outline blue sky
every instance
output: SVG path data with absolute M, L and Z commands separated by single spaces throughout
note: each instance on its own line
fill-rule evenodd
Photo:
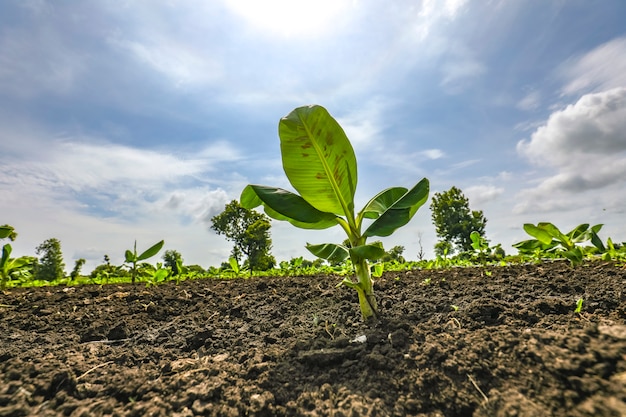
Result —
M 355 0 L 290 1 L 286 0 L 144 1 L 78 1 L 11 0 L 0 3 L 0 222 L 15 226 L 20 236 L 13 244 L 15 256 L 34 254 L 35 247 L 50 237 L 60 238 L 68 269 L 82 256 L 89 272 L 107 253 L 116 264 L 137 238 L 139 250 L 165 238 L 166 248 L 180 251 L 186 264 L 218 265 L 227 258 L 232 245 L 209 230 L 210 220 L 250 182 L 290 188 L 281 168 L 277 128 L 278 120 L 300 105 L 321 104 L 341 123 L 353 144 L 359 165 L 358 207 L 384 187 L 413 185 L 426 176 L 434 193 L 457 185 L 469 197 L 471 208 L 485 211 L 488 238 L 514 254 L 511 244 L 526 238 L 522 224 L 549 220 L 565 230 L 584 222 L 605 224 L 601 236 L 626 241 L 626 25 L 626 2 L 619 0 L 585 1 L 508 0 L 504 1 L 440 0 L 382 2 Z M 342 230 L 304 231 L 276 221 L 272 227 L 273 253 L 279 261 L 302 255 L 310 258 L 304 243 L 342 242 Z M 436 240 L 427 203 L 406 227 L 384 241 L 385 246 L 404 245 L 407 259 L 416 259 L 420 241 L 429 255 Z

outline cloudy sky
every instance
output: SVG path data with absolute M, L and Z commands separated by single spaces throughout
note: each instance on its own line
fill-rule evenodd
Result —
M 9 223 L 19 231 L 13 255 L 34 255 L 35 247 L 51 236 L 60 239 L 68 271 L 78 257 L 87 259 L 87 273 L 107 254 L 118 264 L 136 239 L 139 251 L 164 238 L 168 249 L 179 250 L 187 264 L 218 265 L 227 258 L 232 245 L 209 230 L 210 220 L 250 182 L 289 188 L 280 163 L 277 121 L 296 107 L 307 104 L 323 104 L 342 125 L 354 145 L 359 165 L 358 206 L 389 185 L 410 187 L 426 176 L 434 193 L 457 185 L 488 218 L 487 237 L 514 254 L 511 244 L 526 238 L 522 223 L 550 221 L 565 230 L 583 222 L 606 224 L 600 236 L 626 241 L 626 31 L 626 2 L 619 0 L 475 0 L 399 0 L 395 1 L 347 0 L 80 1 L 10 0 L 0 3 L 0 224 Z M 303 231 L 277 221 L 272 228 L 273 254 L 280 260 L 307 254 L 303 244 L 343 241 L 342 230 Z M 420 243 L 429 255 L 436 240 L 427 203 L 406 227 L 383 241 L 387 246 L 404 245 L 407 259 L 416 259 Z

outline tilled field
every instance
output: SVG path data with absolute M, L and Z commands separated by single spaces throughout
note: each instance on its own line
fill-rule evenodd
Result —
M 333 276 L 240 279 L 231 281 L 201 280 L 147 288 L 142 285 L 64 287 L 11 290 L 0 295 L 0 416 L 405 416 L 626 416 L 626 269 L 608 264 L 593 263 L 574 269 L 566 263 L 386 273 L 375 285 L 383 318 L 373 327 L 361 323 L 355 292 L 346 288 L 334 288 L 341 278 Z M 582 314 L 574 313 L 579 298 L 584 300 Z

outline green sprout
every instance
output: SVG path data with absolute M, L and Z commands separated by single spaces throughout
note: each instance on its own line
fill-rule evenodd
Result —
M 577 301 L 575 311 L 576 314 L 580 314 L 582 312 L 583 304 L 584 301 L 583 298 L 579 298 Z
M 136 242 L 135 240 L 133 252 L 126 250 L 125 255 L 125 263 L 130 264 L 131 280 L 134 285 L 136 278 L 138 270 L 137 266 L 139 262 L 147 259 L 155 255 L 160 251 L 164 244 L 163 239 L 157 243 L 142 253 L 138 255 L 136 247 Z
M 365 243 L 369 237 L 388 237 L 397 229 L 407 224 L 420 207 L 428 200 L 429 182 L 425 177 L 411 189 L 396 187 L 385 189 L 371 199 L 360 212 L 355 213 L 354 199 L 357 183 L 357 163 L 353 148 L 342 128 L 326 109 L 320 106 L 312 105 L 297 108 L 279 121 L 279 133 L 283 168 L 290 183 L 299 194 L 280 188 L 258 185 L 249 185 L 241 192 L 241 206 L 250 210 L 263 204 L 266 215 L 274 219 L 287 221 L 299 228 L 320 230 L 339 225 L 348 237 L 349 246 L 331 243 L 314 245 L 307 244 L 307 249 L 316 256 L 337 263 L 350 258 L 356 276 L 355 280 L 345 277 L 341 284 L 357 291 L 361 313 L 364 321 L 379 317 L 368 261 L 380 259 L 385 253 L 381 242 Z M 371 221 L 368 227 L 362 232 L 365 220 Z

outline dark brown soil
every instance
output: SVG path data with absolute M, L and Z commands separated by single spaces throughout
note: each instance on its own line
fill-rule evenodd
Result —
M 626 268 L 593 263 L 574 269 L 561 262 L 551 264 L 388 273 L 375 284 L 383 319 L 371 327 L 361 323 L 355 291 L 335 287 L 341 278 L 329 276 L 243 279 L 230 281 L 202 280 L 153 287 L 116 285 L 12 290 L 0 295 L 0 416 L 198 416 L 525 416 L 626 416 Z M 584 298 L 582 314 L 575 313 L 577 299 Z

